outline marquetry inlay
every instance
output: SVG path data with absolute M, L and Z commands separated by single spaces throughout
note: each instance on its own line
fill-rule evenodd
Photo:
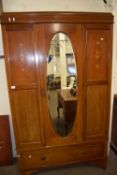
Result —
M 100 56 L 100 51 L 98 50 L 96 50 L 96 56 L 95 54 L 96 60 L 99 60 Z
M 104 39 L 105 38 L 101 37 L 96 41 L 96 49 L 95 56 L 96 62 L 95 67 L 98 68 L 100 67 L 101 55 L 101 49 L 103 46 L 102 47 L 102 42 Z

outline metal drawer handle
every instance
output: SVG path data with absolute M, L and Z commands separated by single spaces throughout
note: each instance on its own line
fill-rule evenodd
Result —
M 12 90 L 16 89 L 16 87 L 17 86 L 13 85 L 11 87 Z
M 32 156 L 31 155 L 28 156 L 31 160 Z
M 20 158 L 20 155 L 18 153 L 17 157 Z
M 9 16 L 8 21 L 11 22 L 11 17 L 10 18 Z
M 8 17 L 8 21 L 11 22 L 11 21 L 15 22 L 16 18 L 15 20 L 15 17 L 11 18 L 12 17 Z
M 13 19 L 13 23 L 15 21 L 15 17 L 13 17 L 12 21 Z

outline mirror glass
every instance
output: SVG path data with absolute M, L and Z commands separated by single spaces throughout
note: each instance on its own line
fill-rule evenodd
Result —
M 75 56 L 73 50 L 72 44 L 70 40 L 66 34 L 62 33 L 58 33 L 53 36 L 53 37 L 50 44 L 47 61 L 47 82 L 48 108 L 51 121 L 53 126 L 56 133 L 63 137 L 68 135 L 72 129 L 76 114 L 77 98 L 77 90 L 78 92 L 77 85 L 77 72 L 76 67 Z

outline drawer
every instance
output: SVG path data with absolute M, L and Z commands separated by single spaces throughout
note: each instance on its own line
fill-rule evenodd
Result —
M 46 156 L 47 154 L 46 161 L 48 166 L 55 166 L 69 164 L 77 162 L 81 162 L 82 160 L 82 151 L 75 147 L 73 149 L 69 147 L 65 146 L 67 147 L 62 148 L 58 148 L 48 149 L 46 151 Z
M 34 169 L 38 168 L 37 169 L 41 167 L 45 167 L 46 165 L 46 157 L 43 150 L 39 150 L 39 151 L 34 150 L 32 151 L 26 151 L 20 154 L 19 158 L 20 166 L 21 164 L 21 169 L 25 169 L 23 170 L 30 169 Z
M 82 152 L 81 152 L 77 149 L 73 149 L 73 150 L 69 148 L 64 147 L 66 148 L 48 148 L 44 150 L 35 151 L 26 151 L 23 153 L 21 153 L 19 160 L 20 161 L 21 169 L 27 170 L 28 169 L 32 170 L 33 169 L 37 169 L 45 167 L 47 167 L 52 166 L 50 167 L 62 165 L 69 164 L 77 162 L 81 162 L 82 160 Z
M 0 144 L 0 165 L 7 165 L 12 164 L 13 161 L 12 152 L 11 148 L 9 144 L 5 144 L 4 143 Z
M 19 161 L 20 161 L 21 169 L 27 170 L 27 169 L 31 170 L 33 169 L 37 169 L 45 167 L 52 167 L 61 165 L 65 165 L 75 163 L 84 162 L 88 162 L 93 160 L 97 160 L 103 158 L 104 158 L 105 150 L 105 146 L 103 145 L 95 145 L 93 146 L 72 146 L 67 146 L 55 148 L 53 147 L 35 151 L 26 151 L 22 153 L 21 154 Z
M 105 154 L 105 146 L 99 145 L 100 146 L 96 146 L 89 148 L 88 148 L 85 150 L 83 150 L 82 155 L 83 155 L 83 159 L 87 161 L 88 160 L 96 160 L 102 158 L 104 158 Z

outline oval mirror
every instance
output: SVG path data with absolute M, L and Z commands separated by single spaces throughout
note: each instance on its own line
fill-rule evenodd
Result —
M 73 50 L 72 44 L 68 36 L 63 33 L 58 33 L 56 34 L 55 34 L 51 41 L 48 55 L 47 66 L 47 82 L 48 102 L 48 107 L 50 118 L 52 122 L 52 124 L 56 133 L 63 137 L 68 135 L 72 129 L 76 114 L 77 98 L 77 75 L 75 58 Z

